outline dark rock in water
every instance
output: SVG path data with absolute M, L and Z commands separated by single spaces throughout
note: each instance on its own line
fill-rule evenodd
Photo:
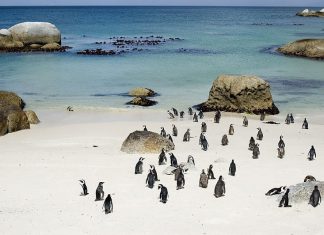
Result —
M 324 17 L 324 9 L 323 9 L 320 11 L 314 11 L 306 9 L 304 11 L 296 13 L 297 16 L 308 17 Z
M 242 76 L 224 75 L 220 75 L 213 83 L 212 87 L 209 93 L 209 97 L 207 101 L 203 103 L 196 106 L 197 110 L 201 110 L 204 112 L 220 110 L 221 111 L 233 112 L 237 112 L 241 113 L 244 112 L 248 113 L 259 114 L 258 115 L 262 113 L 274 115 L 279 113 L 278 108 L 274 105 L 271 94 L 270 90 L 270 86 L 267 82 L 260 78 L 255 76 Z
M 301 39 L 303 40 L 298 40 L 291 43 L 285 45 L 279 48 L 278 47 L 278 51 L 286 55 L 298 56 L 302 57 L 306 57 L 314 59 L 324 59 L 324 39 Z
M 149 131 L 135 131 L 129 135 L 123 143 L 121 149 L 122 152 L 131 153 L 141 153 L 139 154 L 148 153 L 160 153 L 162 149 L 162 148 L 166 151 L 174 150 L 175 146 L 169 139 L 163 137 L 157 133 L 156 133 Z
M 126 103 L 127 105 L 131 105 L 146 106 L 152 106 L 158 103 L 156 102 L 158 101 L 155 101 L 148 99 L 144 97 L 135 97 L 134 99 Z
M 88 55 L 116 55 L 121 53 L 114 50 L 104 50 L 100 48 L 96 49 L 92 49 L 94 50 L 88 49 L 82 51 L 78 51 L 77 54 Z

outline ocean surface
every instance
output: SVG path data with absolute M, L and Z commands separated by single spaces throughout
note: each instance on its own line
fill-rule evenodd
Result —
M 251 74 L 260 76 L 271 84 L 273 98 L 283 115 L 291 111 L 301 116 L 324 115 L 324 62 L 320 61 L 282 56 L 275 52 L 276 47 L 294 40 L 305 38 L 324 38 L 324 18 L 302 18 L 294 15 L 304 8 L 244 7 L 0 7 L 0 28 L 8 28 L 17 23 L 27 21 L 46 21 L 55 24 L 62 33 L 62 44 L 73 47 L 68 52 L 47 54 L 40 53 L 0 54 L 0 89 L 17 92 L 26 102 L 29 109 L 61 109 L 70 106 L 88 109 L 127 108 L 125 103 L 131 99 L 125 95 L 132 87 L 141 86 L 152 88 L 160 94 L 154 98 L 159 104 L 149 109 L 168 109 L 172 106 L 182 110 L 206 100 L 213 80 L 220 74 Z M 75 54 L 79 50 L 100 48 L 107 49 L 113 48 L 109 38 L 122 36 L 126 38 L 160 36 L 167 42 L 157 45 L 147 45 L 138 50 L 113 56 L 88 56 Z M 107 41 L 107 44 L 94 44 L 100 41 Z M 182 40 L 172 40 L 168 38 L 179 38 Z

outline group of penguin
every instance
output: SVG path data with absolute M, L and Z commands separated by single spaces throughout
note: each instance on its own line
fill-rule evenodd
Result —
M 169 153 L 170 157 L 170 165 L 176 168 L 173 172 L 177 183 L 177 190 L 183 188 L 185 184 L 184 171 L 183 166 L 179 165 L 176 158 L 173 153 Z M 280 202 L 279 206 L 289 207 L 288 196 L 290 190 L 285 187 L 280 187 L 269 190 L 266 194 L 270 196 L 277 194 L 285 193 Z M 199 180 L 199 187 L 207 188 L 209 179 L 215 179 L 211 164 L 206 173 L 203 169 Z M 150 165 L 150 169 L 146 179 L 147 188 L 153 188 L 156 181 L 159 181 L 157 173 L 154 165 Z M 201 134 L 199 139 L 199 143 L 204 151 L 207 151 L 209 144 L 204 134 L 207 130 L 207 124 L 202 121 L 201 130 Z M 217 198 L 225 195 L 225 183 L 220 175 L 215 187 L 214 196 Z M 260 153 L 259 146 L 255 141 L 253 137 L 250 137 L 249 148 L 252 152 L 252 158 L 257 159 Z M 113 212 L 113 204 L 111 194 L 108 194 L 104 201 L 103 208 L 105 213 L 108 214 Z M 169 197 L 168 190 L 163 184 L 159 184 L 158 188 L 160 192 L 159 198 L 161 203 L 166 203 Z M 314 206 L 314 207 L 318 205 L 321 199 L 320 193 L 316 185 L 310 199 L 310 204 Z M 96 201 L 100 201 L 104 199 L 103 182 L 99 182 L 96 191 Z M 281 135 L 278 144 L 278 157 L 282 159 L 285 154 L 285 144 Z M 202 111 L 199 111 L 198 115 L 193 112 L 192 108 L 188 108 L 188 112 L 189 116 L 193 116 L 193 122 L 198 122 L 198 118 L 203 119 L 204 115 Z M 135 165 L 135 174 L 143 174 L 143 162 L 144 158 L 141 157 Z M 167 160 L 165 150 L 162 149 L 157 161 L 159 165 L 164 165 Z M 229 175 L 235 176 L 236 170 L 236 165 L 233 159 L 229 168 Z M 84 196 L 88 195 L 88 190 L 85 180 L 81 179 L 80 181 Z M 312 146 L 308 153 L 309 160 L 313 160 L 316 156 L 316 152 L 314 146 Z M 174 107 L 171 112 L 168 110 L 169 117 L 172 119 L 179 115 L 178 111 Z M 168 139 L 173 142 L 171 135 L 167 135 L 165 129 L 161 127 L 160 135 Z M 219 124 L 221 117 L 221 112 L 217 110 L 214 117 L 214 122 Z M 186 142 L 190 141 L 190 129 L 187 129 L 182 140 Z M 292 114 L 288 114 L 285 121 L 286 124 L 294 123 L 294 119 Z M 257 140 L 263 140 L 263 134 L 261 128 L 257 128 Z M 222 138 L 221 143 L 224 146 L 229 143 L 226 133 Z M 178 131 L 174 123 L 172 126 L 172 136 L 178 136 Z M 230 124 L 228 134 L 233 136 L 234 132 L 233 124 Z M 187 163 L 195 165 L 194 158 L 189 155 Z M 302 127 L 302 129 L 308 129 L 308 123 L 305 117 Z M 243 118 L 243 126 L 248 127 L 248 120 L 245 115 Z M 261 122 L 266 118 L 263 112 L 260 117 Z M 184 111 L 180 111 L 180 118 L 184 117 Z M 144 125 L 144 131 L 147 131 L 147 127 Z

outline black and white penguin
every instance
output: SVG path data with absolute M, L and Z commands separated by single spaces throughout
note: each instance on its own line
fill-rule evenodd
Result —
M 85 180 L 81 179 L 83 180 L 78 180 L 81 182 L 81 186 L 83 190 L 83 194 L 81 195 L 85 196 L 88 195 L 88 191 L 87 186 Z
M 202 122 L 201 127 L 201 132 L 205 133 L 206 131 L 207 133 L 207 124 L 204 122 Z
M 243 126 L 246 127 L 248 126 L 248 120 L 246 116 L 244 116 L 243 119 Z
M 173 153 L 169 153 L 170 157 L 170 160 L 171 166 L 176 167 L 178 167 L 177 160 Z
M 169 197 L 167 188 L 161 184 L 159 184 L 158 189 L 162 190 L 160 192 L 160 197 L 159 195 L 160 201 L 160 202 L 165 203 L 167 202 L 168 198 Z
M 106 215 L 107 214 L 112 213 L 113 211 L 113 204 L 112 199 L 110 194 L 108 194 L 108 195 L 104 202 L 103 207 Z
M 173 136 L 177 136 L 178 135 L 178 131 L 176 126 L 173 124 L 172 125 L 172 134 Z
M 215 113 L 214 120 L 215 123 L 219 123 L 221 118 L 221 113 L 218 109 Z
M 151 171 L 153 170 L 150 170 L 147 176 L 146 181 L 147 187 L 151 188 L 151 190 L 154 186 L 155 180 L 155 176 L 153 172 Z
M 165 138 L 166 138 L 166 132 L 164 128 L 165 127 L 161 127 L 160 135 Z
M 314 207 L 318 206 L 321 202 L 321 195 L 319 189 L 318 191 L 318 186 L 316 186 L 318 185 L 314 186 L 314 189 L 310 197 L 309 204 L 310 204 Z
M 184 135 L 183 140 L 183 142 L 189 142 L 190 140 L 190 129 L 187 129 L 187 130 Z
M 302 129 L 308 129 L 308 123 L 306 119 L 306 117 L 303 122 Z
M 198 117 L 196 113 L 196 111 L 193 116 L 193 122 L 198 122 Z
M 178 112 L 177 109 L 173 108 L 172 109 L 172 110 L 175 116 L 178 116 Z
M 224 146 L 228 145 L 228 141 L 229 142 L 226 134 L 224 135 L 223 136 L 221 142 L 222 145 Z
M 263 133 L 260 127 L 256 129 L 258 130 L 257 134 L 257 140 L 262 140 L 263 138 Z
M 174 119 L 175 117 L 173 113 L 171 113 L 168 109 L 167 113 L 168 112 L 170 119 Z
M 234 133 L 234 129 L 233 124 L 230 124 L 229 130 L 228 134 L 231 135 L 235 134 Z
M 193 111 L 191 107 L 188 108 L 188 113 L 190 116 L 193 115 Z
M 280 194 L 285 192 L 286 190 L 286 186 L 281 186 L 277 188 L 273 188 L 268 191 L 268 192 L 264 195 L 269 196 Z
M 96 201 L 101 200 L 103 200 L 104 196 L 103 186 L 104 182 L 99 182 L 99 183 L 96 190 Z
M 235 165 L 234 160 L 232 160 L 232 162 L 230 164 L 229 171 L 229 175 L 234 176 L 235 176 L 236 170 L 236 163 Z
M 164 165 L 167 161 L 166 155 L 163 147 L 159 156 L 158 164 L 160 165 Z
M 144 158 L 140 157 L 139 160 L 135 166 L 135 174 L 142 174 L 143 172 L 143 162 Z

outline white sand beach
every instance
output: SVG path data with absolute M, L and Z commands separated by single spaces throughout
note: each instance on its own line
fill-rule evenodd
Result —
M 282 123 L 278 125 L 263 124 L 257 117 L 249 119 L 249 127 L 242 127 L 242 115 L 223 114 L 220 124 L 213 123 L 213 113 L 206 114 L 204 119 L 194 123 L 186 114 L 184 119 L 170 120 L 165 112 L 145 110 L 111 111 L 80 111 L 68 112 L 63 110 L 59 112 L 37 111 L 42 122 L 38 125 L 33 125 L 31 129 L 8 134 L 0 138 L 0 222 L 1 234 L 11 235 L 34 234 L 60 235 L 69 234 L 142 234 L 288 234 L 324 234 L 324 227 L 321 223 L 324 213 L 322 204 L 315 208 L 306 203 L 292 204 L 292 208 L 279 208 L 276 196 L 268 197 L 264 194 L 271 188 L 303 182 L 305 175 L 312 175 L 318 180 L 324 180 L 324 160 L 321 154 L 324 150 L 324 125 L 312 124 L 312 119 L 308 116 L 309 130 L 301 129 L 303 117 L 297 117 L 294 124 L 286 125 L 283 118 L 267 116 L 266 120 L 274 120 Z M 178 127 L 179 137 L 173 137 L 175 148 L 173 152 L 179 162 L 185 162 L 189 154 L 195 157 L 197 171 L 188 171 L 185 175 L 186 183 L 184 189 L 176 190 L 176 183 L 173 176 L 161 174 L 168 165 L 158 166 L 158 154 L 137 155 L 120 152 L 122 143 L 128 134 L 136 130 L 141 130 L 144 123 L 150 131 L 159 132 L 162 125 L 169 134 L 173 123 Z M 215 198 L 213 194 L 217 180 L 210 180 L 207 189 L 198 187 L 200 173 L 202 169 L 207 169 L 211 163 L 214 167 L 215 177 L 223 176 L 226 186 L 225 197 Z M 113 213 L 106 215 L 102 210 L 103 201 L 95 201 L 95 191 L 99 181 L 103 181 L 105 194 L 112 194 L 114 209 Z M 261 127 L 265 138 L 260 142 L 260 159 L 252 159 L 252 152 L 247 149 L 251 135 L 256 139 L 257 127 Z M 160 179 L 152 190 L 147 188 L 145 182 L 150 164 L 154 164 Z M 198 144 L 202 121 L 207 123 L 206 137 L 210 146 L 205 153 Z M 165 204 L 159 202 L 158 182 L 164 185 L 169 189 L 169 201 Z M 277 157 L 277 144 L 282 134 L 286 145 L 286 154 L 282 160 Z M 228 132 L 229 124 L 234 124 L 235 134 L 229 137 L 229 146 L 221 146 L 221 137 Z M 145 157 L 143 175 L 134 175 L 134 167 L 140 157 Z M 80 196 L 81 190 L 79 179 L 85 179 L 89 190 L 89 196 Z M 315 148 L 318 156 L 314 161 L 307 161 L 307 154 L 312 144 Z M 235 177 L 228 175 L 229 164 L 233 158 L 236 162 L 237 172 Z M 193 137 L 190 142 L 183 142 L 182 137 L 188 127 Z

